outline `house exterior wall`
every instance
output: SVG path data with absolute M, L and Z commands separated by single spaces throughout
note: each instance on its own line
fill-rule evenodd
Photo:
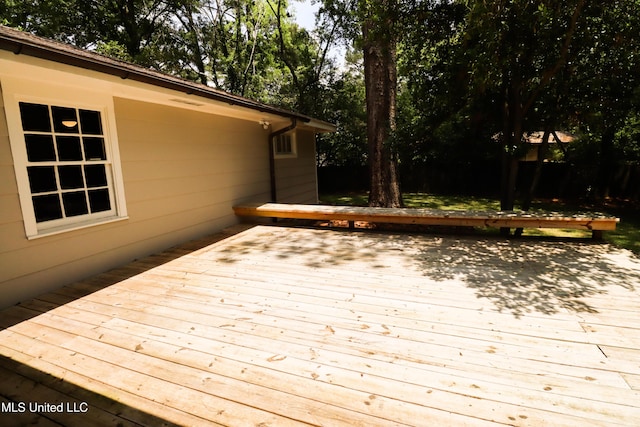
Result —
M 297 156 L 292 158 L 275 159 L 277 195 L 277 201 L 280 203 L 289 203 L 314 204 L 318 203 L 318 190 L 316 162 L 315 134 L 313 131 L 300 129 L 296 131 Z
M 270 201 L 269 134 L 290 124 L 290 119 L 268 111 L 259 111 L 95 71 L 6 51 L 0 51 L 0 308 L 4 307 L 183 242 L 212 233 L 237 222 L 231 206 L 245 202 L 265 202 Z M 35 219 L 27 175 L 28 158 L 18 106 L 20 102 L 93 109 L 102 108 L 106 136 L 111 142 L 111 168 L 117 211 L 114 217 L 66 228 L 45 230 Z M 275 160 L 278 202 L 317 203 L 317 184 L 315 160 L 315 128 L 307 126 L 296 130 L 297 156 Z M 263 129 L 264 121 L 271 123 L 271 129 Z
M 243 200 L 267 200 L 269 192 L 268 150 L 266 145 L 267 133 L 259 126 L 249 122 L 124 99 L 116 99 L 115 106 L 128 211 L 131 222 L 158 222 L 162 228 L 184 229 L 188 226 L 210 232 L 220 227 L 213 224 L 218 221 L 223 227 L 236 221 L 230 206 Z M 195 231 L 196 236 L 201 232 Z
M 257 123 L 178 108 L 115 97 L 114 107 L 128 217 L 120 221 L 65 232 L 30 240 L 25 235 L 4 110 L 0 117 L 0 308 L 71 282 L 109 269 L 145 255 L 156 252 L 181 242 L 217 231 L 236 222 L 231 207 L 243 201 L 269 201 L 268 134 Z M 295 160 L 288 165 L 295 171 Z M 305 197 L 290 194 L 300 200 Z

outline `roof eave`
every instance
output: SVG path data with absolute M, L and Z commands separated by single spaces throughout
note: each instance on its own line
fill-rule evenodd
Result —
M 18 55 L 25 55 L 61 63 L 131 80 L 184 93 L 188 95 L 197 96 L 235 106 L 246 108 L 263 113 L 272 114 L 287 118 L 294 118 L 304 123 L 308 123 L 315 120 L 305 115 L 266 105 L 261 103 L 213 89 L 201 84 L 191 82 L 131 64 L 104 57 L 97 54 L 83 51 L 75 48 L 63 49 L 57 46 L 56 42 L 46 43 L 42 39 L 29 35 L 23 35 L 17 30 L 3 31 L 0 35 L 0 49 L 6 50 Z M 9 33 L 18 33 L 13 35 Z

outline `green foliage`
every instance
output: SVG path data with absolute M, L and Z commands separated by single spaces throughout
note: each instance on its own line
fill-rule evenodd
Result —
M 620 156 L 620 161 L 630 163 L 640 164 L 640 115 L 637 113 L 630 113 L 626 118 L 622 126 L 621 126 L 616 134 L 616 148 Z
M 403 83 L 400 96 L 398 125 L 400 137 L 404 143 L 401 152 L 403 168 L 417 167 L 422 168 L 435 164 L 463 165 L 473 161 L 481 161 L 495 154 L 495 144 L 490 144 L 491 136 L 497 131 L 492 125 L 499 113 L 488 97 L 470 97 L 471 90 L 468 75 L 468 60 L 464 57 L 463 35 L 467 9 L 459 3 L 443 2 L 421 2 L 413 12 L 414 19 L 407 21 L 401 42 L 399 58 L 401 79 Z
M 637 29 L 640 25 L 640 3 L 636 0 L 619 0 L 612 2 L 562 1 L 499 1 L 461 0 L 452 2 L 419 2 L 414 12 L 414 25 L 406 25 L 400 57 L 401 71 L 409 94 L 410 120 L 403 120 L 409 127 L 403 138 L 406 145 L 405 163 L 420 161 L 426 165 L 438 159 L 450 164 L 464 164 L 467 153 L 480 160 L 497 155 L 492 137 L 500 133 L 512 136 L 503 140 L 507 154 L 515 156 L 524 149 L 518 133 L 548 128 L 569 130 L 584 136 L 572 145 L 567 158 L 556 152 L 556 159 L 573 162 L 578 176 L 596 186 L 602 163 L 635 161 L 638 150 L 638 89 L 640 49 Z M 607 149 L 602 143 L 604 130 L 614 126 L 613 149 Z
M 122 45 L 116 41 L 111 40 L 106 42 L 100 41 L 97 44 L 96 48 L 96 52 L 110 57 L 124 61 L 133 61 L 125 46 Z
M 406 193 L 402 196 L 407 208 L 421 208 L 445 210 L 475 210 L 479 211 L 488 210 L 499 210 L 499 201 L 489 198 L 468 196 L 446 195 L 439 195 L 424 193 Z M 349 194 L 324 194 L 320 195 L 321 203 L 332 205 L 366 206 L 368 195 L 360 193 L 353 193 Z
M 365 94 L 363 76 L 357 71 L 346 71 L 334 81 L 329 82 L 325 96 L 326 104 L 323 108 L 326 112 L 325 119 L 337 125 L 337 132 L 332 134 L 326 134 L 318 137 L 317 146 L 318 166 L 362 166 L 366 164 L 367 157 Z
M 338 124 L 338 132 L 318 138 L 318 164 L 360 166 L 367 162 L 365 94 L 362 51 L 364 19 L 383 24 L 391 18 L 395 24 L 378 35 L 397 39 L 398 83 L 396 128 L 387 141 L 398 153 L 402 169 L 409 174 L 434 166 L 451 170 L 497 158 L 502 153 L 495 139 L 496 134 L 536 131 L 546 128 L 569 130 L 579 136 L 566 153 L 556 150 L 553 160 L 571 162 L 574 178 L 593 188 L 603 186 L 618 165 L 640 162 L 640 1 L 532 0 L 394 0 L 391 16 L 384 3 L 367 0 L 319 0 L 320 12 L 314 32 L 299 28 L 288 13 L 288 0 L 120 0 L 98 1 L 69 0 L 0 0 L 0 20 L 7 25 L 176 75 L 257 100 L 292 109 Z M 331 48 L 341 43 L 350 57 L 344 65 L 334 64 L 330 57 Z M 522 144 L 516 137 L 502 148 L 514 156 Z
M 335 40 L 323 31 L 313 36 L 293 23 L 287 11 L 288 2 L 284 0 L 114 0 L 102 2 L 75 0 L 36 0 L 32 2 L 20 2 L 12 0 L 0 0 L 0 16 L 9 25 L 84 48 L 94 49 L 101 53 L 214 86 L 232 93 L 308 113 L 314 113 L 315 100 L 330 62 L 326 54 L 326 47 Z
M 621 222 L 618 225 L 616 230 L 606 233 L 605 240 L 614 244 L 619 247 L 628 249 L 639 255 L 640 255 L 640 221 L 638 218 L 632 219 L 623 218 Z

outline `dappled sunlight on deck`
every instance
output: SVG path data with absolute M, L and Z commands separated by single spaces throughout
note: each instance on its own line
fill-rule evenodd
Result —
M 510 312 L 517 316 L 527 312 L 554 313 L 567 309 L 578 311 L 596 311 L 586 298 L 610 292 L 617 293 L 615 287 L 634 291 L 640 283 L 640 263 L 630 252 L 613 249 L 609 246 L 583 242 L 552 240 L 453 239 L 448 237 L 435 247 L 423 246 L 418 257 L 425 275 L 436 280 L 455 278 L 476 291 L 477 295 L 493 302 L 498 310 Z M 625 262 L 616 262 L 610 253 L 614 253 Z
M 534 239 L 510 239 L 419 235 L 415 234 L 339 233 L 323 230 L 316 230 L 317 239 L 306 239 L 304 229 L 292 229 L 284 236 L 279 233 L 278 228 L 268 229 L 251 240 L 230 244 L 224 254 L 216 254 L 214 259 L 226 263 L 240 262 L 246 256 L 260 254 L 264 257 L 274 254 L 276 260 L 292 260 L 295 264 L 318 268 L 358 264 L 365 276 L 369 269 L 407 270 L 419 273 L 429 281 L 441 282 L 452 281 L 474 290 L 477 296 L 489 299 L 499 311 L 509 312 L 517 316 L 534 311 L 549 314 L 568 309 L 579 311 L 595 311 L 584 299 L 607 291 L 612 286 L 634 291 L 640 284 L 640 260 L 631 253 L 587 240 Z
M 81 282 L 0 312 L 3 328 L 0 332 L 0 369 L 7 374 L 0 384 L 1 402 L 56 399 L 90 403 L 87 414 L 44 414 L 38 419 L 72 426 L 86 420 L 195 425 L 322 425 L 331 426 L 420 425 L 640 425 L 640 261 L 630 253 L 583 240 L 501 239 L 267 226 L 255 226 L 225 239 L 193 243 Z

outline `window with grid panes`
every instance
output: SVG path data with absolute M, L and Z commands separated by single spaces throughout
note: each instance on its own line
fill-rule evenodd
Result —
M 26 166 L 35 218 L 37 224 L 57 224 L 110 215 L 115 211 L 111 183 L 111 170 L 106 148 L 102 114 L 98 111 L 62 106 L 20 102 L 19 108 L 27 158 Z
M 276 158 L 296 157 L 296 148 L 294 134 L 292 133 L 287 133 L 279 135 L 275 138 L 274 149 L 274 154 Z

